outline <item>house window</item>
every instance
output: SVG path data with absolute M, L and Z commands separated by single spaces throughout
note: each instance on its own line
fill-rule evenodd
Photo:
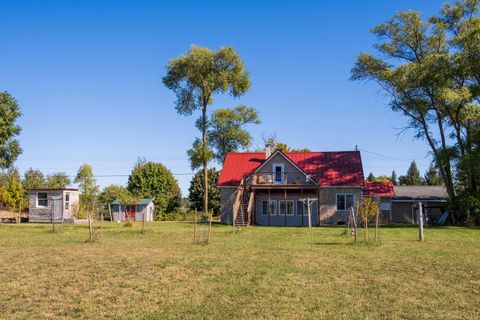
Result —
M 297 209 L 296 214 L 299 215 L 308 215 L 308 209 L 307 204 L 302 201 L 297 201 Z
M 40 193 L 37 193 L 37 207 L 48 207 L 48 197 L 47 193 L 42 192 L 38 192 Z
M 355 198 L 353 194 L 337 194 L 337 210 L 339 211 L 343 211 L 348 210 L 354 206 Z
M 65 194 L 65 210 L 70 210 L 70 193 L 68 192 L 66 193 Z
M 261 210 L 262 215 L 268 215 L 268 201 L 262 201 L 262 212 Z
M 284 164 L 280 163 L 281 164 L 273 164 L 273 168 L 274 182 L 277 183 L 283 183 L 284 179 Z
M 276 213 L 276 201 L 274 200 L 270 200 L 270 206 L 268 206 L 269 201 L 264 200 L 263 202 L 262 200 L 262 215 L 268 215 L 270 212 L 270 215 L 275 215 Z
M 285 215 L 285 214 L 289 215 L 293 215 L 294 213 L 294 201 L 292 200 L 280 200 L 279 203 L 279 214 L 281 215 Z

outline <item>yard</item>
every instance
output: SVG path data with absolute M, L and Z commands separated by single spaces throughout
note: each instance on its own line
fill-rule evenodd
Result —
M 214 224 L 212 243 L 208 245 L 192 245 L 192 223 L 156 222 L 149 225 L 145 234 L 140 234 L 140 224 L 127 228 L 117 224 L 105 223 L 103 242 L 94 244 L 84 243 L 88 236 L 87 226 L 67 226 L 53 234 L 49 225 L 33 224 L 0 224 L 0 318 L 76 318 L 89 319 L 102 318 L 139 319 L 176 318 L 216 318 L 220 319 L 243 318 L 284 318 L 288 319 L 309 318 L 434 318 L 441 319 L 478 318 L 480 311 L 480 230 L 456 228 L 426 229 L 426 243 L 416 242 L 417 229 L 413 227 L 381 228 L 381 242 L 377 244 L 352 244 L 341 227 L 298 228 L 266 227 L 243 228 L 240 233 L 234 233 L 232 227 Z M 203 236 L 207 229 L 199 228 L 198 232 Z

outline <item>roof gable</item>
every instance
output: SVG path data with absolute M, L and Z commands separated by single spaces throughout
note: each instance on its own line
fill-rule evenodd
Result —
M 337 152 L 288 152 L 283 154 L 305 173 L 309 175 L 321 186 L 364 186 L 364 180 L 363 169 L 360 152 L 358 151 L 341 151 Z M 217 185 L 221 187 L 238 186 L 242 178 L 251 174 L 266 161 L 264 152 L 256 152 L 254 153 L 228 153 L 225 160 Z
M 269 158 L 265 159 L 263 163 L 257 168 L 256 168 L 254 172 L 273 172 L 273 166 L 274 164 L 283 163 L 282 161 L 277 158 L 281 158 L 293 167 L 294 169 L 295 170 L 304 175 L 307 176 L 308 174 L 301 168 L 283 152 L 277 149 Z M 265 167 L 266 171 L 262 171 Z M 292 171 L 290 170 L 285 170 L 288 171 Z

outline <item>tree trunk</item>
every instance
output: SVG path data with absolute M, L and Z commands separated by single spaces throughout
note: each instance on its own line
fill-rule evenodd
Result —
M 204 212 L 208 213 L 208 164 L 205 158 L 203 162 L 204 182 Z M 207 106 L 205 102 L 202 111 L 202 137 L 203 151 L 205 151 L 207 147 L 207 138 L 206 134 L 207 120 L 207 114 L 206 116 Z

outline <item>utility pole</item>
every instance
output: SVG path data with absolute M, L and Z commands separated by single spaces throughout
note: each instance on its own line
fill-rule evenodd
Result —
M 424 241 L 423 221 L 423 211 L 422 202 L 420 202 L 418 203 L 419 221 L 419 241 Z

